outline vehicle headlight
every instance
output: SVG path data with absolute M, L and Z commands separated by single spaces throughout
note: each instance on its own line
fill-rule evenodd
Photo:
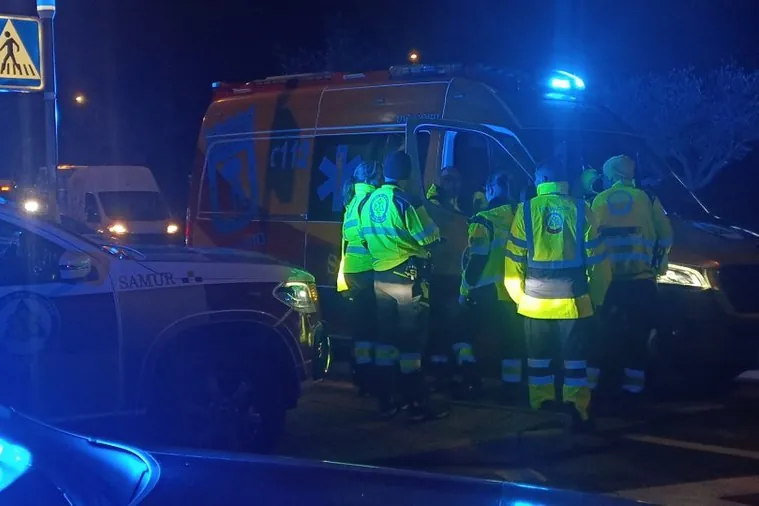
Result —
M 31 467 L 32 459 L 30 452 L 24 447 L 14 444 L 4 439 L 0 438 L 0 491 L 8 487 Z
M 108 229 L 111 233 L 115 234 L 120 235 L 126 234 L 128 231 L 125 225 L 120 223 L 115 223 L 108 227 Z
M 712 287 L 706 275 L 701 270 L 683 265 L 670 263 L 666 273 L 658 277 L 658 283 L 672 284 L 697 288 L 707 289 Z
M 39 201 L 35 199 L 28 199 L 23 202 L 23 207 L 26 212 L 33 214 L 39 212 L 41 208 L 41 205 Z
M 167 234 L 173 234 L 177 233 L 179 229 L 178 225 L 172 223 L 167 226 L 166 231 Z
M 318 294 L 315 284 L 298 281 L 288 281 L 281 284 L 274 289 L 273 295 L 279 300 L 300 313 L 313 313 L 317 312 Z

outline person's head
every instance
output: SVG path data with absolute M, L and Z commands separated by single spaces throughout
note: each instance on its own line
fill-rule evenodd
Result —
M 389 154 L 385 157 L 382 170 L 386 182 L 399 183 L 406 181 L 411 177 L 411 161 L 408 155 L 405 152 L 397 151 Z
M 356 183 L 364 183 L 377 186 L 382 182 L 382 171 L 380 163 L 373 161 L 366 161 L 358 164 L 353 173 L 353 181 Z
M 635 177 L 635 161 L 626 155 L 617 155 L 607 160 L 603 166 L 603 174 L 612 184 L 621 181 L 632 181 Z
M 584 196 L 585 195 L 592 195 L 600 193 L 602 184 L 602 177 L 594 168 L 588 167 L 581 173 L 581 183 Z
M 492 202 L 494 199 L 501 198 L 508 198 L 508 183 L 509 185 L 508 175 L 504 172 L 497 172 L 490 175 L 487 180 L 485 186 L 485 195 L 488 202 Z
M 445 167 L 441 172 L 441 186 L 448 195 L 453 196 L 457 196 L 461 190 L 461 174 L 454 166 Z
M 354 182 L 352 178 L 348 178 L 343 184 L 342 190 L 342 194 L 343 204 L 346 208 L 355 195 Z
M 534 181 L 536 187 L 541 184 L 551 182 L 562 182 L 566 181 L 565 171 L 563 169 L 563 164 L 558 159 L 550 159 L 539 164 L 536 168 L 534 175 Z

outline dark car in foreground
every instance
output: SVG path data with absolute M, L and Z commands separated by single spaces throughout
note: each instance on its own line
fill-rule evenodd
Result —
M 213 453 L 189 453 L 178 451 L 145 451 L 124 445 L 80 436 L 42 424 L 11 409 L 0 406 L 0 500 L 4 504 L 41 505 L 133 505 L 249 505 L 254 504 L 363 505 L 494 505 L 621 505 L 634 503 L 626 500 L 517 484 L 326 462 L 313 462 L 284 458 Z

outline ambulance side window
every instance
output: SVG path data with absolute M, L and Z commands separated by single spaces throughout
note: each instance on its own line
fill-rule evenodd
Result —
M 308 221 L 342 221 L 344 209 L 343 204 L 343 185 L 351 177 L 356 166 L 363 161 L 382 161 L 387 153 L 404 148 L 404 134 L 392 133 L 381 133 L 377 134 L 359 134 L 326 136 L 316 137 L 314 145 L 311 178 L 309 192 Z
M 461 204 L 468 204 L 476 192 L 481 191 L 489 175 L 498 172 L 506 172 L 509 176 L 509 200 L 518 201 L 522 192 L 531 185 L 525 172 L 509 153 L 497 142 L 492 138 L 478 133 L 466 132 L 457 132 L 455 137 L 453 158 L 455 167 L 459 170 L 462 178 L 462 185 L 460 199 Z
M 0 220 L 0 285 L 5 286 L 25 285 L 55 282 L 59 281 L 59 261 L 64 252 L 63 248 L 24 229 Z

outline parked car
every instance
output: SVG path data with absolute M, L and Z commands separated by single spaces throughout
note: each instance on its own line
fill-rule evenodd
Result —
M 329 339 L 321 320 L 318 297 L 312 274 L 265 255 L 228 250 L 157 246 L 138 249 L 92 241 L 61 225 L 0 205 L 0 400 L 48 422 L 127 416 L 150 416 L 178 444 L 220 446 L 232 426 L 235 439 L 224 444 L 260 451 L 271 450 L 284 426 L 286 411 L 297 404 L 303 384 L 324 376 L 329 357 Z

